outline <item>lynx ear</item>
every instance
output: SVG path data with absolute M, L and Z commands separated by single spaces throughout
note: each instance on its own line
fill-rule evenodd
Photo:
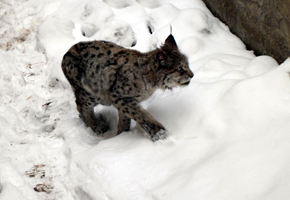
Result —
M 156 60 L 159 62 L 160 66 L 165 66 L 166 64 L 166 62 L 167 56 L 165 52 L 161 50 L 158 50 L 156 54 Z
M 165 41 L 164 47 L 165 46 L 170 49 L 173 50 L 178 48 L 175 40 L 172 34 L 170 34 Z

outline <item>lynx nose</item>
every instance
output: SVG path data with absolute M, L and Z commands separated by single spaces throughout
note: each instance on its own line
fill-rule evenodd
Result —
M 190 78 L 194 77 L 194 74 L 190 69 L 188 74 Z

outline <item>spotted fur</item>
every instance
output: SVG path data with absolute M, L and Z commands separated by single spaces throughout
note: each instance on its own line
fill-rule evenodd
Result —
M 163 46 L 152 51 L 144 53 L 134 50 L 126 49 L 113 43 L 104 41 L 98 41 L 80 42 L 71 47 L 68 52 L 64 55 L 62 63 L 62 69 L 66 77 L 70 83 L 75 94 L 76 100 L 77 108 L 81 117 L 87 126 L 91 127 L 98 135 L 104 134 L 109 128 L 108 124 L 103 116 L 96 118 L 92 109 L 98 104 L 107 105 L 113 105 L 119 110 L 118 133 L 130 130 L 130 119 L 133 119 L 140 124 L 153 141 L 166 138 L 166 131 L 162 124 L 155 120 L 152 115 L 140 106 L 139 103 L 151 96 L 154 91 L 159 88 L 164 89 L 171 89 L 171 87 L 188 85 L 193 74 L 189 68 L 186 56 L 179 52 L 177 45 L 173 36 L 169 35 Z

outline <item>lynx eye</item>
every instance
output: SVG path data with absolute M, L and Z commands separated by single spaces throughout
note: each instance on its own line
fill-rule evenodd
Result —
M 184 75 L 186 72 L 182 67 L 180 70 L 180 75 Z

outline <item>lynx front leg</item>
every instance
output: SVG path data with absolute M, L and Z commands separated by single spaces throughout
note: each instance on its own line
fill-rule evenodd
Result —
M 76 100 L 77 108 L 79 112 L 80 116 L 87 126 L 88 126 L 98 135 L 103 135 L 109 128 L 109 126 L 105 118 L 101 115 L 97 118 L 94 114 L 94 108 L 96 105 L 96 103 L 92 101 L 88 95 L 89 94 L 84 91 L 79 91 L 81 92 L 76 92 Z
M 138 103 L 133 101 L 125 101 L 123 100 L 116 105 L 115 105 L 119 110 L 119 112 L 121 112 L 125 114 L 128 118 L 132 118 L 133 119 L 142 126 L 142 127 L 146 132 L 147 134 L 154 142 L 159 140 L 160 139 L 166 139 L 167 137 L 167 132 L 163 125 L 153 118 L 153 116 L 148 112 L 138 105 Z
M 119 134 L 123 132 L 124 131 L 129 131 L 130 129 L 130 127 L 131 119 L 126 116 L 123 112 L 119 111 L 118 129 L 117 135 L 118 134 Z

